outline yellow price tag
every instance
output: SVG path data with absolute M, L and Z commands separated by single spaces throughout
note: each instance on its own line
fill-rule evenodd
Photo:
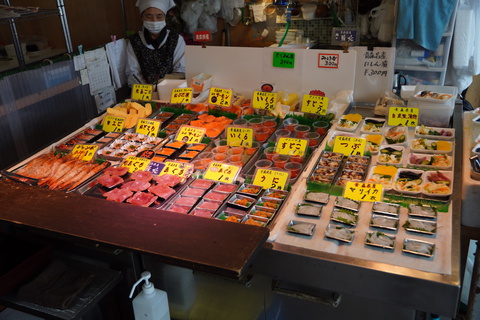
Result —
M 161 125 L 161 121 L 146 119 L 139 119 L 137 123 L 135 132 L 141 134 L 150 136 L 155 137 L 157 137 Z
M 418 124 L 419 112 L 419 108 L 411 107 L 393 106 L 389 108 L 388 117 L 388 125 L 391 126 L 403 125 L 411 127 L 416 127 Z
M 286 137 L 282 137 L 278 139 L 275 149 L 275 152 L 279 154 L 303 156 L 305 153 L 307 149 L 308 143 L 308 139 L 290 138 Z
M 232 183 L 234 182 L 239 171 L 241 167 L 217 162 L 211 162 L 208 167 L 204 175 L 205 179 L 215 180 L 221 182 Z
M 231 126 L 227 127 L 227 145 L 233 147 L 237 146 L 246 147 L 251 147 L 253 143 L 253 136 L 254 132 L 252 128 L 238 127 Z
M 176 88 L 172 90 L 171 97 L 171 103 L 174 104 L 190 103 L 192 98 L 193 93 L 193 89 L 191 88 Z
M 307 94 L 303 96 L 301 111 L 303 112 L 310 113 L 312 113 L 322 115 L 326 115 L 329 103 L 329 98 L 321 96 L 311 95 Z
M 275 108 L 278 98 L 278 94 L 273 92 L 254 91 L 253 97 L 252 100 L 252 104 L 253 108 L 268 110 L 272 110 Z
M 132 92 L 131 96 L 133 100 L 139 100 L 150 101 L 152 97 L 153 86 L 152 85 L 144 84 L 133 84 L 132 88 Z
M 232 90 L 212 87 L 209 94 L 208 103 L 224 107 L 230 107 L 231 103 L 232 95 Z
M 95 154 L 98 149 L 98 145 L 86 144 L 76 144 L 73 149 L 71 153 L 73 157 L 84 161 L 88 161 L 92 160 Z
M 206 130 L 205 128 L 200 128 L 192 126 L 182 125 L 179 129 L 175 139 L 177 141 L 181 141 L 189 144 L 194 143 L 201 143 L 202 140 L 205 134 Z
M 289 172 L 269 169 L 265 168 L 258 168 L 255 173 L 253 183 L 255 185 L 262 186 L 263 189 L 267 189 L 271 188 L 281 190 L 285 190 L 289 180 Z
M 340 136 L 336 136 L 334 142 L 333 151 L 336 152 L 341 153 L 347 156 L 350 155 L 364 155 L 366 144 L 366 139 L 357 137 Z
M 343 197 L 358 201 L 362 201 L 373 202 L 382 200 L 383 192 L 383 185 L 381 184 L 368 183 L 364 182 L 360 182 L 348 181 L 346 184 Z
M 149 164 L 151 160 L 149 159 L 138 157 L 132 156 L 128 156 L 122 161 L 121 166 L 123 167 L 127 167 L 129 168 L 128 173 L 133 173 L 137 171 L 145 171 L 148 167 Z
M 123 117 L 114 116 L 110 115 L 106 115 L 103 124 L 103 130 L 106 132 L 120 132 L 123 130 L 125 123 L 125 118 Z
M 189 174 L 193 173 L 194 169 L 194 165 L 190 163 L 179 162 L 171 161 L 166 161 L 163 169 L 159 175 L 161 176 L 165 174 L 168 174 L 175 175 L 182 178 L 189 175 Z

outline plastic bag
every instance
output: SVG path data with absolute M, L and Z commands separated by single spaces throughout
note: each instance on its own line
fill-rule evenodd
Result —
M 208 30 L 212 33 L 218 32 L 217 31 L 217 17 L 213 15 L 210 15 L 205 12 L 203 12 L 200 16 L 198 23 L 199 28 L 202 28 Z
M 186 24 L 185 30 L 188 34 L 192 34 L 198 27 L 198 22 L 201 15 L 203 13 L 204 7 L 199 1 L 191 2 L 186 1 L 182 3 L 181 10 L 181 14 L 180 12 L 181 17 Z

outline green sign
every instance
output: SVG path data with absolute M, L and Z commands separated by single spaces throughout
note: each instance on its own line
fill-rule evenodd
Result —
M 286 68 L 294 68 L 295 64 L 295 53 L 285 52 L 274 52 L 273 55 L 273 67 Z

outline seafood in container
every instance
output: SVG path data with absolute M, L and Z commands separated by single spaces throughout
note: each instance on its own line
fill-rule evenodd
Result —
M 371 168 L 370 172 L 366 181 L 366 182 L 379 184 L 383 185 L 384 190 L 388 190 L 392 189 L 394 180 L 398 169 L 393 166 L 379 165 Z
M 231 222 L 240 223 L 244 219 L 245 215 L 235 214 L 237 213 L 231 213 L 224 211 L 221 212 L 214 217 L 217 219 Z
M 282 200 L 278 199 L 263 197 L 263 196 L 259 198 L 257 202 L 257 206 L 265 207 L 277 210 L 279 209 L 282 203 Z
M 407 164 L 410 166 L 435 169 L 443 170 L 451 168 L 452 164 L 452 157 L 446 154 L 431 154 L 433 155 L 426 154 L 422 154 L 410 153 L 409 155 Z
M 433 139 L 451 140 L 454 139 L 455 133 L 455 129 L 449 128 L 443 128 L 431 127 L 423 125 L 422 125 L 415 127 L 415 135 L 420 138 Z
M 191 182 L 190 187 L 205 189 L 209 189 L 214 183 L 214 181 L 205 179 L 197 179 Z
M 309 177 L 309 182 L 313 182 L 323 184 L 330 184 L 333 182 L 334 178 L 334 176 L 313 174 Z
M 255 197 L 259 196 L 263 189 L 261 186 L 254 185 L 252 184 L 244 183 L 239 189 L 237 192 L 237 193 L 246 195 L 250 196 Z
M 210 191 L 208 191 L 202 198 L 206 200 L 222 202 L 229 196 L 229 193 L 219 192 L 212 190 Z
M 235 194 L 226 202 L 230 205 L 244 209 L 250 209 L 255 202 L 255 199 L 250 197 L 238 194 Z
M 377 154 L 379 150 L 382 143 L 383 143 L 384 139 L 383 135 L 377 134 L 364 134 L 360 137 L 366 139 L 366 151 L 373 155 Z
M 445 103 L 450 100 L 453 96 L 452 94 L 445 93 L 433 92 L 428 90 L 424 90 L 414 94 L 415 98 L 419 100 L 427 102 L 440 103 L 444 104 Z
M 321 155 L 320 158 L 323 159 L 329 159 L 336 160 L 340 161 L 343 160 L 344 155 L 341 153 L 330 151 L 323 150 Z
M 402 125 L 397 125 L 399 126 L 390 127 L 390 128 L 386 130 L 384 135 L 385 141 L 388 145 L 403 144 L 407 142 L 408 133 L 408 129 L 407 127 Z
M 426 171 L 424 175 L 425 177 L 425 182 L 423 185 L 423 194 L 430 196 L 447 196 L 451 195 L 452 191 L 452 183 L 453 173 L 450 171 Z
M 268 208 L 254 205 L 252 209 L 250 210 L 249 214 L 253 216 L 262 217 L 269 219 L 272 219 L 275 214 L 276 211 L 273 209 Z
M 365 118 L 364 122 L 361 128 L 361 132 L 364 133 L 382 133 L 384 129 L 386 123 L 386 119 L 374 118 Z
M 417 194 L 421 193 L 424 181 L 424 171 L 420 170 L 410 169 L 406 169 L 400 168 L 402 169 L 398 169 L 397 174 L 394 180 L 393 189 L 401 193 L 412 194 Z
M 295 211 L 296 214 L 298 215 L 314 217 L 319 217 L 321 214 L 323 207 L 323 206 L 311 204 L 303 202 L 298 204 L 297 205 Z
M 209 218 L 213 216 L 214 212 L 215 211 L 205 209 L 201 209 L 195 208 L 190 212 L 191 215 L 203 217 Z
M 316 228 L 316 224 L 305 222 L 293 220 L 292 220 L 288 223 L 287 228 L 286 228 L 288 232 L 293 233 L 309 236 L 312 236 L 314 233 Z
M 338 178 L 353 181 L 363 181 L 363 180 L 365 176 L 365 172 L 361 172 L 350 170 L 343 170 Z
M 355 212 L 355 211 L 342 208 L 334 208 L 331 215 L 331 221 L 335 221 L 338 222 L 352 226 L 356 226 L 359 216 L 358 218 L 358 213 Z
M 437 209 L 434 207 L 426 205 L 420 205 L 410 204 L 408 208 L 409 210 L 409 214 L 410 216 L 414 216 L 426 218 L 436 218 L 437 214 Z
M 336 197 L 334 205 L 337 207 L 342 208 L 343 208 L 355 211 L 359 211 L 361 203 L 360 201 L 353 200 L 343 197 L 340 196 Z
M 372 214 L 372 216 L 370 220 L 370 226 L 373 227 L 391 230 L 396 230 L 398 229 L 399 219 L 395 217 L 393 217 L 382 215 L 376 214 Z
M 269 198 L 284 200 L 287 196 L 288 195 L 288 191 L 275 189 L 270 188 L 265 191 L 262 197 Z
M 336 129 L 340 130 L 349 131 L 355 131 L 358 127 L 363 117 L 359 114 L 346 114 L 341 117 L 338 122 L 337 125 Z
M 435 249 L 435 244 L 429 242 L 418 240 L 405 238 L 402 251 L 404 252 L 422 256 L 427 257 L 432 257 L 434 253 Z
M 201 197 L 205 193 L 205 189 L 191 187 L 187 187 L 182 193 L 182 195 L 186 196 L 197 197 Z
M 405 148 L 402 146 L 386 146 L 380 148 L 377 160 L 378 164 L 386 164 L 398 166 L 403 164 L 403 156 L 405 153 Z
M 304 196 L 304 200 L 314 202 L 323 204 L 327 204 L 329 201 L 330 196 L 328 193 L 322 192 L 311 191 L 307 191 Z
M 165 209 L 168 211 L 179 213 L 182 213 L 187 214 L 191 207 L 187 206 L 180 205 L 174 204 L 172 204 Z
M 334 177 L 337 173 L 338 172 L 337 168 L 325 167 L 321 166 L 317 166 L 314 170 L 312 174 L 312 175 L 325 176 Z
M 337 226 L 329 224 L 326 228 L 324 235 L 328 238 L 334 239 L 345 242 L 349 243 L 353 241 L 355 231 L 351 229 L 345 227 Z
M 394 249 L 395 236 L 389 235 L 379 231 L 370 231 L 366 233 L 365 244 L 367 245 L 379 247 L 386 249 Z
M 398 216 L 399 214 L 400 209 L 400 205 L 396 204 L 378 201 L 375 201 L 372 207 L 372 211 L 376 213 L 386 214 L 387 215 Z
M 196 206 L 197 209 L 205 209 L 215 211 L 221 206 L 221 202 L 215 201 L 210 201 L 201 199 L 199 202 Z
M 268 224 L 269 220 L 269 219 L 263 217 L 259 217 L 250 215 L 247 214 L 244 219 L 244 220 L 241 221 L 241 223 L 251 225 L 262 227 L 264 227 Z
M 367 156 L 349 155 L 347 158 L 347 162 L 360 164 L 364 164 L 368 165 L 370 163 L 371 157 Z
M 366 173 L 368 166 L 368 164 L 364 164 L 360 163 L 347 161 L 345 164 L 344 169 L 358 172 Z
M 236 184 L 224 183 L 218 183 L 213 189 L 213 191 L 226 193 L 230 193 L 234 192 L 237 188 L 237 186 Z
M 435 234 L 437 227 L 437 226 L 436 222 L 409 218 L 404 224 L 403 227 L 408 231 L 421 233 L 431 235 Z
M 453 146 L 452 142 L 448 141 L 440 140 L 434 140 L 423 138 L 417 138 L 412 140 L 410 144 L 410 148 L 413 152 L 438 154 L 439 153 L 451 153 Z

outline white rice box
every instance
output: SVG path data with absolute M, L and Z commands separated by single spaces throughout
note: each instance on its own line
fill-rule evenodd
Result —
M 172 90 L 176 88 L 183 88 L 187 87 L 187 85 L 186 80 L 166 79 L 162 81 L 157 85 L 158 99 L 162 101 L 170 101 L 171 97 Z
M 192 78 L 190 86 L 193 88 L 194 92 L 202 92 L 207 90 L 210 89 L 210 88 L 212 84 L 213 78 L 212 76 L 207 74 L 202 73 Z

